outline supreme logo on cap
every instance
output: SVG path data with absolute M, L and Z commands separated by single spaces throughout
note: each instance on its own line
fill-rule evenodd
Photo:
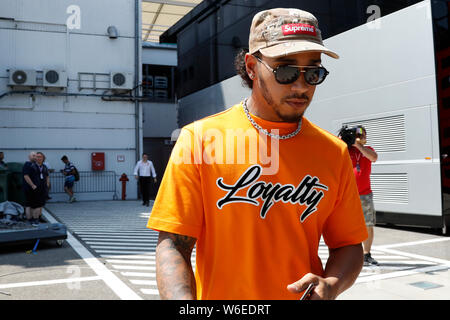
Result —
M 306 24 L 299 23 L 297 24 L 290 24 L 282 25 L 282 29 L 283 35 L 304 34 L 315 36 L 316 36 L 316 30 L 314 26 Z

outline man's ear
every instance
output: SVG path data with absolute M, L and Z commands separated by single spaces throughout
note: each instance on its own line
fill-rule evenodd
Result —
M 248 75 L 250 78 L 250 79 L 254 80 L 257 74 L 256 72 L 257 66 L 257 59 L 252 55 L 248 53 L 247 53 L 245 57 L 246 70 Z

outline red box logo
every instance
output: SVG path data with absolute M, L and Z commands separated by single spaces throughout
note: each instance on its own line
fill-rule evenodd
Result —
M 290 24 L 282 25 L 282 29 L 283 35 L 304 34 L 315 36 L 316 36 L 316 30 L 314 26 L 306 24 L 298 23 L 300 24 Z

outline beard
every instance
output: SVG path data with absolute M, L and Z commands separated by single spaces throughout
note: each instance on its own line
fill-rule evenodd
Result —
M 262 95 L 268 105 L 270 105 L 279 118 L 284 122 L 298 122 L 302 119 L 304 112 L 299 113 L 287 113 L 282 111 L 283 108 L 281 106 L 286 100 L 291 99 L 307 99 L 309 102 L 309 98 L 306 94 L 299 95 L 294 93 L 294 94 L 284 97 L 281 99 L 280 103 L 276 103 L 273 98 L 264 80 L 260 76 L 258 79 L 259 85 L 261 89 Z

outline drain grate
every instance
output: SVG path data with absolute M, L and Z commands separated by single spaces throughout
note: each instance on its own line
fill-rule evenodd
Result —
M 431 289 L 440 288 L 438 287 L 443 287 L 443 285 L 438 284 L 426 281 L 422 281 L 420 282 L 410 283 L 410 285 L 426 290 Z

